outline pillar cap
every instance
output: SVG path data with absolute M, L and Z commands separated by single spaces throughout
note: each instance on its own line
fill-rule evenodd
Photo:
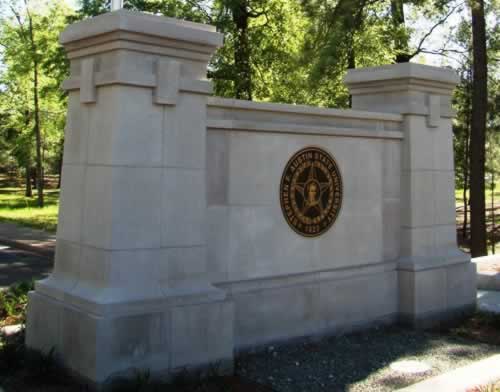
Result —
M 188 52 L 197 53 L 204 57 L 211 56 L 217 47 L 221 46 L 223 42 L 223 35 L 216 32 L 214 26 L 191 22 L 155 15 L 122 9 L 94 17 L 69 26 L 60 34 L 60 43 L 65 47 L 69 58 L 82 57 L 88 54 L 86 48 L 102 47 L 103 51 L 109 50 L 111 44 L 121 43 L 121 47 L 132 50 L 148 52 L 155 47 L 176 48 Z M 95 49 L 92 54 L 96 54 Z
M 413 63 L 400 63 L 385 66 L 353 69 L 349 71 L 343 80 L 353 95 L 366 93 L 394 91 L 409 90 L 432 92 L 438 93 L 444 95 L 450 95 L 456 85 L 460 81 L 458 75 L 453 71 L 449 69 Z

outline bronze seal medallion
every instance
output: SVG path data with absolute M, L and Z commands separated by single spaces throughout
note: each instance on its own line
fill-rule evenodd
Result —
M 288 161 L 281 179 L 280 192 L 281 207 L 286 220 L 292 229 L 300 235 L 308 237 L 316 237 L 326 232 L 334 223 L 341 208 L 343 188 L 340 172 L 334 158 L 326 151 L 318 147 L 311 146 L 301 149 Z

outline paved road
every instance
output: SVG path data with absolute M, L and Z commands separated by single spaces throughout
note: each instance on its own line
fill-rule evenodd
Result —
M 41 279 L 47 276 L 51 271 L 53 263 L 49 258 L 45 258 L 38 255 L 21 250 L 15 249 L 0 243 L 0 289 L 4 289 L 14 283 L 22 281 L 28 281 L 32 279 Z

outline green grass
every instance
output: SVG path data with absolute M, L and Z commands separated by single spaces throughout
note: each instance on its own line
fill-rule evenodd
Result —
M 37 207 L 36 194 L 34 190 L 34 197 L 29 198 L 24 196 L 24 188 L 12 187 L 2 187 L 0 190 L 0 221 L 5 221 L 14 223 L 33 228 L 45 230 L 49 232 L 55 233 L 57 228 L 57 224 L 59 204 L 59 190 L 54 190 L 50 189 L 45 191 L 45 205 L 42 209 Z
M 455 192 L 455 196 L 457 204 L 463 204 L 463 189 L 456 189 Z M 491 196 L 492 192 L 490 188 L 489 189 L 489 184 L 486 184 L 487 188 L 487 189 L 485 193 L 487 207 L 491 202 Z M 494 193 L 495 203 L 500 203 L 500 184 L 495 187 Z M 467 193 L 468 197 L 470 198 L 470 192 Z

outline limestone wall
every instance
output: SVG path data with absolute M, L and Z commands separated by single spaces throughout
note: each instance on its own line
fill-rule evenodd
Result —
M 211 84 L 205 79 L 207 64 L 223 38 L 213 27 L 120 9 L 70 26 L 60 37 L 71 63 L 71 76 L 64 84 L 69 98 L 55 267 L 50 277 L 37 283 L 29 297 L 26 346 L 47 352 L 53 347 L 67 368 L 99 384 L 116 373 L 146 368 L 154 373 L 218 362 L 230 371 L 235 350 L 265 342 L 350 330 L 380 322 L 401 320 L 416 325 L 473 309 L 475 301 L 475 270 L 469 256 L 458 250 L 455 239 L 451 119 L 451 94 L 458 78 L 448 70 L 408 63 L 350 71 L 346 79 L 356 110 L 338 110 L 210 98 Z M 300 236 L 289 226 L 280 207 L 280 185 L 285 167 L 292 156 L 306 146 L 319 146 L 333 157 L 343 180 L 343 205 L 332 228 L 314 239 Z M 338 188 L 326 198 L 338 200 Z
M 259 278 L 265 278 L 377 264 L 397 259 L 399 253 L 399 220 L 401 149 L 401 116 L 362 112 L 331 110 L 300 106 L 256 103 L 215 98 L 209 100 L 207 155 L 207 177 L 209 236 L 209 262 L 216 282 L 236 281 Z M 279 200 L 279 187 L 284 168 L 289 158 L 298 150 L 309 145 L 320 146 L 330 152 L 336 160 L 341 171 L 344 187 L 342 208 L 336 223 L 328 232 L 317 238 L 302 237 L 291 230 L 283 216 Z
M 396 259 L 399 255 L 399 230 L 402 118 L 398 115 L 250 102 L 211 98 L 208 105 L 207 165 L 208 263 L 212 281 L 232 294 L 236 302 L 235 336 L 237 344 L 244 345 L 272 339 L 317 332 L 322 330 L 364 322 L 397 313 Z M 288 226 L 280 206 L 279 193 L 280 180 L 287 161 L 297 150 L 310 145 L 320 146 L 331 153 L 337 162 L 342 176 L 344 193 L 341 211 L 333 227 L 323 235 L 315 238 L 301 237 Z

